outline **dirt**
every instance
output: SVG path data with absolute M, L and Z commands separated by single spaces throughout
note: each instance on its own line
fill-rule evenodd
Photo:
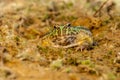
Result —
M 115 1 L 110 0 L 99 10 L 100 6 L 106 1 L 104 0 L 50 0 L 0 0 L 0 80 L 120 80 L 120 14 L 119 9 L 120 7 L 119 0 L 113 0 Z M 54 28 L 54 25 L 64 25 L 68 23 L 71 23 L 72 26 L 83 26 L 87 28 L 92 32 L 94 40 L 94 45 L 88 49 L 82 50 L 77 50 L 77 52 L 74 48 L 62 49 L 49 47 L 43 48 L 39 42 L 41 38 L 53 28 Z M 94 13 L 99 12 L 96 14 Z

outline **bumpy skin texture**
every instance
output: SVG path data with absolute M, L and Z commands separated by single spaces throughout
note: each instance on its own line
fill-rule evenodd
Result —
M 93 43 L 92 33 L 88 29 L 81 26 L 70 26 L 70 24 L 63 26 L 55 26 L 53 30 L 52 30 L 44 36 L 41 40 L 41 45 L 46 46 L 60 48 L 65 48 L 78 47 L 76 48 L 80 49 L 86 48 L 92 45 Z

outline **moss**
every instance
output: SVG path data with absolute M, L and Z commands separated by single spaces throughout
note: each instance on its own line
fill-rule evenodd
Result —
M 108 80 L 116 80 L 116 76 L 112 73 L 110 73 L 106 76 L 108 76 Z
M 51 69 L 52 68 L 53 69 L 57 69 L 61 68 L 63 64 L 61 59 L 59 59 L 54 61 L 50 64 Z

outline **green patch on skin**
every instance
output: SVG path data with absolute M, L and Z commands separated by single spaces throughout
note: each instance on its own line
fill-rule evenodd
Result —
M 70 35 L 77 34 L 81 31 L 83 31 L 90 35 L 91 35 L 91 32 L 87 29 L 81 26 L 71 27 L 73 26 L 68 27 L 64 26 L 58 26 L 60 27 L 54 27 L 56 28 L 51 31 L 52 32 L 47 33 L 51 36 L 59 36 Z
M 60 31 L 61 37 L 63 34 L 63 32 L 64 26 L 60 26 Z

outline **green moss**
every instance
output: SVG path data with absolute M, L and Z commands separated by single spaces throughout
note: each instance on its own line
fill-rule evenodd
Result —
M 63 64 L 61 59 L 59 59 L 54 61 L 50 64 L 51 69 L 52 68 L 53 69 L 58 69 L 63 66 L 61 65 Z
M 114 51 L 110 51 L 107 53 L 111 55 L 113 52 Z
M 108 80 L 116 80 L 116 76 L 112 73 L 110 73 L 106 76 L 108 76 Z
M 40 47 L 42 46 L 37 45 L 38 50 L 40 50 L 45 53 L 49 52 L 48 51 L 48 49 L 46 48 Z
M 69 8 L 73 6 L 73 4 L 74 3 L 70 2 L 66 4 L 67 8 Z
M 96 67 L 95 66 L 90 60 L 81 60 L 77 62 L 82 65 L 87 65 L 92 68 Z

